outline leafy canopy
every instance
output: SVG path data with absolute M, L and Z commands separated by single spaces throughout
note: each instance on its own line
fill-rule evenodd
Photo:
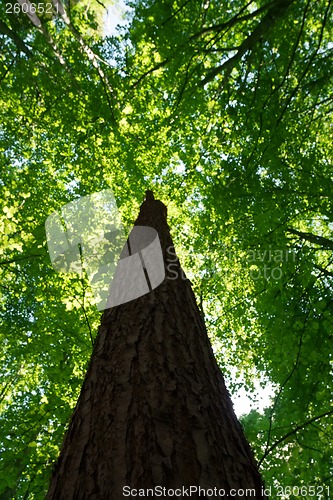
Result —
M 332 3 L 313 0 L 234 1 L 230 2 L 186 0 L 128 1 L 128 24 L 112 36 L 104 36 L 103 23 L 109 3 L 67 0 L 54 16 L 40 14 L 33 21 L 24 12 L 8 13 L 7 2 L 0 5 L 1 82 L 0 271 L 1 306 L 0 495 L 2 499 L 44 498 L 51 472 L 69 418 L 77 398 L 99 324 L 99 312 L 91 305 L 91 294 L 86 276 L 57 274 L 51 266 L 46 247 L 44 225 L 46 217 L 73 199 L 112 187 L 125 224 L 131 225 L 147 188 L 168 205 L 170 224 L 181 262 L 194 287 L 218 359 L 233 394 L 241 386 L 254 398 L 256 379 L 273 387 L 276 394 L 262 413 L 255 409 L 241 418 L 268 487 L 287 486 L 315 485 L 329 487 L 333 474 L 330 444 L 332 437 L 332 251 L 333 245 L 332 158 Z

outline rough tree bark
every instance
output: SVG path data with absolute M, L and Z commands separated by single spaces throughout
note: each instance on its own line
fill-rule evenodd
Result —
M 118 500 L 125 497 L 123 487 L 153 489 L 158 486 L 172 489 L 192 486 L 222 489 L 256 489 L 251 498 L 266 498 L 263 492 L 261 479 L 249 446 L 234 412 L 221 372 L 217 365 L 189 280 L 185 277 L 175 256 L 166 217 L 167 211 L 163 203 L 154 199 L 152 192 L 148 192 L 135 225 L 155 227 L 159 235 L 166 268 L 166 278 L 156 289 L 135 300 L 104 311 L 98 337 L 79 399 L 71 420 L 51 482 L 47 499 L 62 500 L 81 499 Z M 205 498 L 197 494 L 192 490 L 192 498 Z M 213 498 L 224 498 L 221 493 Z

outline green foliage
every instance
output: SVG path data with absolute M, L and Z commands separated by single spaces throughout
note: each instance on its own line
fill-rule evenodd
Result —
M 97 2 L 64 2 L 67 18 L 43 19 L 39 28 L 24 14 L 7 14 L 5 3 L 0 6 L 1 81 L 0 172 L 0 225 L 2 237 L 0 251 L 1 382 L 0 387 L 0 497 L 4 499 L 44 498 L 51 470 L 80 389 L 98 327 L 99 313 L 91 304 L 89 286 L 85 276 L 58 274 L 50 266 L 43 227 L 47 216 L 74 198 L 112 187 L 126 225 L 132 224 L 147 188 L 168 205 L 170 224 L 178 253 L 204 313 L 217 358 L 233 392 L 242 384 L 251 395 L 257 378 L 271 383 L 276 395 L 263 413 L 254 410 L 241 419 L 261 467 L 267 486 L 276 486 L 331 485 L 333 472 L 330 444 L 332 437 L 332 223 L 332 31 L 331 4 L 327 1 L 228 2 L 209 1 L 131 1 L 128 26 L 109 38 L 102 34 L 103 7 Z

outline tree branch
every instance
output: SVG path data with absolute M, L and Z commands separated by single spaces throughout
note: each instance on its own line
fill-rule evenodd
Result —
M 291 228 L 287 228 L 288 232 L 296 235 L 305 240 L 323 247 L 333 249 L 333 241 L 327 238 L 321 236 L 315 235 L 311 233 L 299 231 L 295 229 Z
M 240 22 L 246 21 L 254 18 L 264 11 L 268 9 L 271 5 L 275 3 L 275 0 L 273 0 L 264 6 L 249 14 L 239 17 L 240 15 L 252 1 L 251 1 L 244 7 L 241 10 L 238 14 L 228 21 L 203 28 L 198 32 L 191 36 L 191 39 L 195 39 L 200 37 L 208 33 L 215 32 L 219 32 L 225 29 L 230 28 L 236 24 Z
M 32 258 L 40 258 L 43 256 L 40 254 L 33 254 L 26 256 L 22 257 L 18 257 L 6 260 L 4 260 L 0 261 L 0 266 L 7 265 L 13 263 L 15 263 Z
M 320 273 L 327 277 L 331 277 L 332 279 L 333 275 L 333 272 L 329 271 L 325 268 L 322 268 L 324 267 L 318 265 L 314 265 L 314 267 L 320 271 Z
M 26 46 L 22 39 L 12 30 L 0 19 L 0 33 L 5 35 L 9 37 L 15 44 L 17 48 L 20 52 L 24 52 L 28 57 L 32 57 L 34 55 L 33 54 L 30 49 Z
M 284 107 L 278 119 L 276 124 L 276 128 L 278 127 L 283 118 L 284 114 L 288 108 L 290 103 L 297 93 L 301 85 L 302 80 L 304 79 L 308 72 L 312 67 L 313 62 L 319 51 L 321 43 L 323 39 L 324 31 L 328 17 L 330 7 L 331 3 L 331 0 L 329 0 L 327 6 L 324 16 L 319 37 L 318 45 L 315 51 L 310 58 L 303 72 L 298 80 L 298 83 L 290 94 L 287 99 Z
M 131 85 L 131 89 L 133 89 L 137 87 L 145 77 L 163 67 L 168 63 L 170 59 L 168 58 L 163 61 L 157 64 L 153 67 L 148 70 L 140 76 L 136 82 Z
M 288 8 L 295 0 L 276 0 L 271 8 L 262 19 L 253 31 L 241 44 L 236 54 L 221 65 L 209 71 L 206 77 L 201 81 L 201 85 L 203 86 L 212 80 L 220 73 L 225 72 L 225 78 L 227 78 L 233 68 L 240 60 L 246 52 L 253 49 L 255 45 L 267 31 L 271 30 L 272 26 L 276 23 L 278 19 L 284 16 Z
M 58 12 L 61 18 L 65 23 L 70 31 L 78 42 L 80 46 L 82 51 L 88 58 L 91 62 L 93 66 L 96 70 L 105 90 L 106 95 L 109 107 L 113 121 L 115 122 L 115 118 L 113 110 L 108 93 L 114 96 L 114 91 L 110 84 L 106 75 L 100 66 L 97 60 L 104 62 L 93 51 L 85 42 L 79 32 L 72 23 L 65 10 L 63 5 L 60 0 L 52 0 L 52 1 Z
M 272 444 L 265 452 L 258 464 L 258 466 L 260 466 L 269 453 L 275 449 L 275 448 L 289 437 L 295 434 L 299 431 L 304 429 L 305 427 L 309 425 L 315 421 L 327 416 L 333 414 L 333 410 L 332 410 L 312 418 L 303 423 L 304 424 L 299 425 L 292 430 L 287 433 Z

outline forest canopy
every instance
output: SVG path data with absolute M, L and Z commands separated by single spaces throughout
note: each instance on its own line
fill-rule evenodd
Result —
M 43 499 L 68 421 L 77 400 L 100 320 L 86 275 L 57 273 L 51 264 L 46 245 L 45 222 L 48 216 L 73 200 L 111 187 L 125 226 L 132 226 L 147 188 L 167 205 L 170 228 L 181 264 L 192 283 L 219 364 L 232 396 L 241 388 L 255 400 L 257 383 L 273 388 L 274 395 L 262 411 L 255 407 L 241 419 L 267 486 L 275 487 L 292 488 L 284 498 L 300 498 L 301 487 L 314 486 L 327 499 L 333 476 L 332 367 L 333 260 L 332 81 L 332 3 L 328 0 L 270 0 L 220 2 L 216 0 L 126 0 L 125 23 L 109 35 L 106 24 L 111 3 L 103 0 L 41 0 L 37 3 L 7 1 L 0 4 L 0 83 L 1 87 L 0 162 L 0 295 L 1 299 L 0 460 L 0 498 L 5 499 Z

